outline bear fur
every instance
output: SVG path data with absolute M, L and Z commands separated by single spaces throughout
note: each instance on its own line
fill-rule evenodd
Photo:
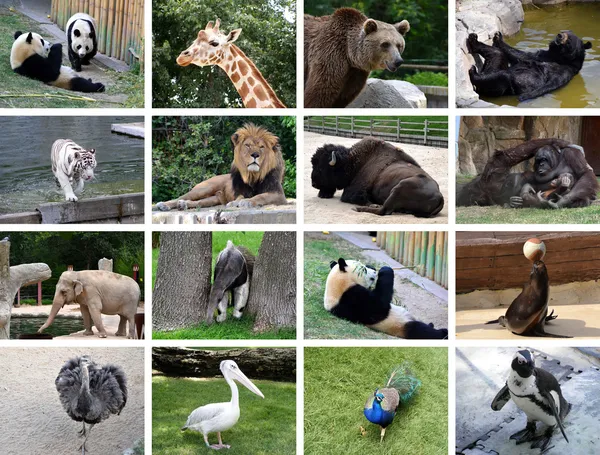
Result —
M 404 35 L 411 29 L 408 21 L 404 20 L 394 25 L 368 18 L 358 10 L 351 8 L 339 8 L 330 16 L 317 17 L 304 15 L 305 85 L 304 103 L 306 108 L 346 107 L 365 87 L 370 72 L 377 69 L 387 69 L 394 72 L 403 62 L 401 55 L 405 47 Z
M 561 31 L 549 45 L 549 49 L 532 52 L 526 52 L 515 49 L 504 42 L 501 32 L 497 32 L 493 39 L 493 47 L 480 42 L 476 34 L 470 34 L 467 40 L 467 48 L 474 58 L 476 65 L 469 70 L 470 79 L 476 92 L 481 95 L 493 97 L 508 95 L 517 95 L 520 101 L 536 98 L 555 90 L 565 85 L 581 70 L 585 57 L 585 50 L 591 48 L 591 42 L 585 43 L 570 31 Z M 485 58 L 485 63 L 481 62 L 481 57 Z

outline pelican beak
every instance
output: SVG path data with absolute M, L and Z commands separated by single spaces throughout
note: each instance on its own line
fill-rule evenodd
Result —
M 264 399 L 264 395 L 262 393 L 241 371 L 242 370 L 236 369 L 238 370 L 233 373 L 235 379 L 241 384 L 243 385 L 252 392 L 257 395 Z

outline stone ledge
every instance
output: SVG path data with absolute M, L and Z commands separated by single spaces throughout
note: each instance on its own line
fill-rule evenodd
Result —
M 218 208 L 205 209 L 198 211 L 170 211 L 166 212 L 156 211 L 152 211 L 152 220 L 153 224 L 296 224 L 296 206 L 294 204 L 289 206 L 270 206 L 254 209 L 228 209 Z

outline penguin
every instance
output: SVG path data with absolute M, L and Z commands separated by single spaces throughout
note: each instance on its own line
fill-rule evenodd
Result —
M 526 428 L 510 436 L 517 444 L 532 442 L 531 448 L 538 448 L 543 452 L 547 447 L 557 425 L 568 444 L 569 441 L 564 428 L 563 421 L 571 409 L 571 404 L 567 402 L 563 396 L 560 386 L 556 378 L 550 373 L 540 368 L 535 367 L 535 363 L 532 354 L 529 350 L 518 350 L 512 359 L 511 369 L 506 384 L 498 393 L 492 401 L 491 406 L 494 411 L 500 411 L 511 398 L 515 403 L 527 416 L 527 423 Z M 540 435 L 536 435 L 536 420 L 545 424 L 549 427 Z
M 561 338 L 572 338 L 568 336 L 546 333 L 544 327 L 546 323 L 557 318 L 554 314 L 554 309 L 548 316 L 549 279 L 546 267 L 542 260 L 534 261 L 529 282 L 525 284 L 522 291 L 511 304 L 504 315 L 495 320 L 486 322 L 486 324 L 498 323 L 509 330 L 516 335 Z

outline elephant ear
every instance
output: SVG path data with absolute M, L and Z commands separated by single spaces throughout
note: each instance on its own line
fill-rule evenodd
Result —
M 74 280 L 73 282 L 73 286 L 75 294 L 76 297 L 80 295 L 83 291 L 83 284 L 79 281 L 78 280 Z

